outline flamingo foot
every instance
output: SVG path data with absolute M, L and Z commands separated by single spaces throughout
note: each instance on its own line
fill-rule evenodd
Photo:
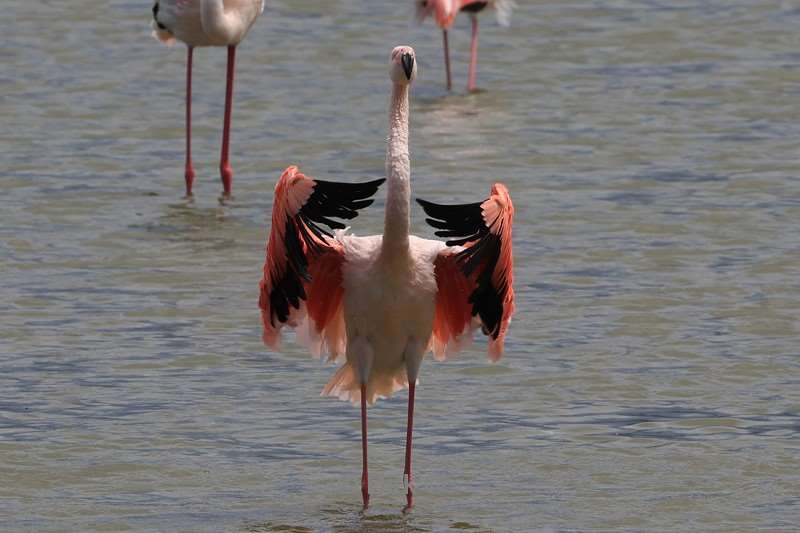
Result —
M 413 508 L 414 502 L 413 494 L 414 484 L 410 474 L 404 474 L 404 485 L 407 489 L 407 504 L 405 508 L 404 507 L 404 512 L 408 512 Z
M 233 171 L 229 163 L 225 163 L 220 166 L 221 179 L 223 184 L 223 195 L 226 199 L 231 197 L 232 187 Z
M 369 506 L 369 502 L 370 496 L 368 490 L 368 479 L 366 473 L 362 476 L 361 487 L 363 503 L 363 509 L 366 510 Z
M 185 170 L 186 195 L 188 197 L 192 197 L 193 195 L 192 191 L 192 187 L 195 176 L 195 172 L 192 166 L 188 165 Z

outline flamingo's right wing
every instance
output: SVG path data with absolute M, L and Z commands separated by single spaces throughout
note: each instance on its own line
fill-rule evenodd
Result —
M 296 166 L 290 166 L 284 172 L 276 185 L 272 216 L 272 225 L 268 242 L 259 301 L 262 317 L 264 342 L 273 347 L 277 346 L 282 326 L 298 327 L 308 317 L 309 333 L 318 348 L 312 352 L 328 351 L 332 359 L 343 353 L 345 341 L 342 311 L 342 265 L 345 257 L 342 246 L 322 224 L 331 229 L 344 229 L 346 225 L 332 218 L 349 219 L 355 218 L 359 210 L 371 204 L 373 196 L 384 179 L 358 184 L 337 183 L 313 179 L 300 173 Z
M 434 262 L 437 285 L 436 308 L 433 332 L 433 348 L 438 358 L 459 348 L 459 342 L 464 335 L 470 336 L 473 326 L 480 326 L 489 339 L 489 357 L 495 362 L 502 356 L 506 331 L 514 310 L 512 232 L 514 209 L 508 190 L 502 183 L 495 183 L 490 196 L 483 202 L 459 205 L 444 205 L 418 200 L 428 216 L 427 222 L 438 230 L 436 235 L 450 239 L 446 243 L 448 247 L 442 250 Z

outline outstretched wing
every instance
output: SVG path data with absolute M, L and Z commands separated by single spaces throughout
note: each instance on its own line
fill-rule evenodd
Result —
M 437 283 L 436 312 L 434 321 L 433 346 L 438 358 L 458 347 L 459 340 L 465 333 L 470 334 L 474 326 L 480 325 L 489 339 L 489 356 L 493 362 L 502 357 L 506 331 L 514 310 L 512 237 L 514 208 L 507 189 L 502 183 L 495 183 L 490 196 L 483 202 L 459 205 L 441 205 L 421 200 L 417 200 L 428 216 L 427 222 L 438 230 L 435 235 L 448 238 L 447 247 L 435 259 L 435 272 Z
M 346 225 L 334 219 L 354 219 L 359 211 L 373 203 L 372 197 L 385 179 L 356 184 L 337 183 L 313 179 L 300 173 L 296 166 L 290 166 L 284 171 L 276 185 L 272 216 L 272 225 L 268 241 L 259 301 L 262 317 L 264 342 L 273 347 L 277 347 L 281 326 L 299 327 L 308 318 L 308 333 L 311 337 L 313 354 L 319 356 L 324 350 L 333 358 L 344 353 L 345 335 L 342 311 L 342 268 L 344 253 L 341 245 L 323 225 L 330 229 L 344 229 Z

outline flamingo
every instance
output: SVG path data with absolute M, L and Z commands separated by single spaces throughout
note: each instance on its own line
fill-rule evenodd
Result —
M 429 16 L 433 14 L 436 24 L 442 29 L 446 76 L 447 91 L 451 90 L 452 85 L 449 56 L 448 35 L 448 30 L 452 25 L 458 12 L 462 11 L 469 13 L 472 25 L 472 31 L 470 53 L 470 61 L 468 83 L 468 90 L 473 91 L 476 87 L 477 48 L 478 42 L 478 23 L 477 14 L 487 7 L 493 8 L 496 12 L 498 22 L 504 26 L 509 26 L 511 13 L 516 4 L 514 0 L 414 0 L 417 21 L 421 23 Z
M 229 198 L 231 194 L 233 173 L 229 158 L 230 125 L 231 121 L 235 57 L 236 47 L 244 38 L 264 8 L 264 0 L 157 0 L 152 8 L 153 20 L 152 24 L 154 37 L 168 44 L 174 43 L 176 39 L 184 42 L 187 46 L 186 89 L 186 144 L 185 179 L 187 196 L 191 196 L 195 172 L 192 165 L 191 154 L 191 97 L 193 49 L 199 46 L 227 46 L 227 72 L 226 95 L 221 153 L 220 170 L 224 196 Z
M 282 326 L 296 328 L 298 339 L 307 341 L 313 356 L 328 355 L 329 360 L 346 359 L 321 392 L 361 406 L 362 460 L 361 490 L 364 508 L 369 505 L 367 438 L 367 406 L 405 387 L 409 388 L 404 478 L 408 510 L 414 505 L 411 460 L 415 388 L 422 359 L 431 349 L 440 360 L 466 345 L 478 326 L 489 337 L 488 352 L 492 362 L 502 357 L 506 331 L 514 309 L 511 236 L 514 208 L 506 186 L 496 183 L 485 201 L 461 205 L 441 205 L 418 199 L 437 235 L 451 239 L 445 242 L 410 236 L 410 167 L 408 142 L 409 88 L 417 73 L 415 53 L 410 46 L 398 46 L 391 51 L 390 68 L 391 89 L 386 167 L 387 178 L 356 184 L 322 181 L 302 174 L 297 166 L 289 166 L 277 181 L 259 300 L 265 344 L 277 348 Z M 379 187 L 388 180 L 384 234 L 362 237 L 347 234 L 341 219 L 354 219 L 360 210 L 370 205 Z

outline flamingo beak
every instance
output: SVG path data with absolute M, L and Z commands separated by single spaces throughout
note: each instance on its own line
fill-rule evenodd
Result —
M 402 67 L 407 78 L 410 80 L 413 71 L 414 63 L 414 57 L 409 53 L 404 53 L 401 58 Z

